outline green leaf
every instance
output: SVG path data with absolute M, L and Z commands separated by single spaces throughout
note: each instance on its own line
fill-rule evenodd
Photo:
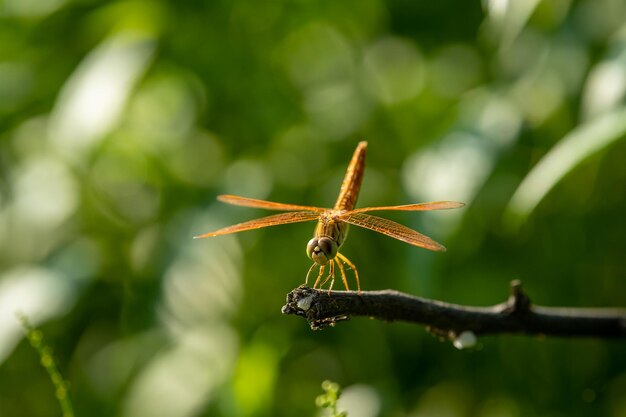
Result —
M 626 107 L 620 107 L 586 123 L 573 130 L 560 140 L 558 144 L 545 155 L 522 181 L 512 197 L 505 211 L 505 223 L 512 228 L 517 228 L 529 217 L 537 206 L 557 183 L 586 159 L 625 137 L 626 131 Z

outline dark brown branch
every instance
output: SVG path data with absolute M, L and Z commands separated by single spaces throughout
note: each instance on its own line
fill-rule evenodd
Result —
M 457 305 L 413 296 L 390 290 L 363 292 L 315 290 L 302 285 L 288 294 L 287 303 L 281 311 L 285 314 L 296 314 L 306 318 L 312 329 L 320 329 L 346 319 L 352 316 L 365 316 L 386 321 L 405 321 L 426 325 L 430 331 L 438 335 L 454 339 L 464 332 L 471 332 L 476 335 L 503 333 L 520 333 L 551 336 L 576 337 L 626 338 L 626 309 L 608 308 L 569 308 L 532 306 L 519 281 L 512 281 L 511 286 L 511 294 L 506 302 L 488 307 L 477 307 Z

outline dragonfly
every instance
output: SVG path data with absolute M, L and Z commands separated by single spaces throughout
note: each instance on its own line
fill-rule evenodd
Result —
M 282 211 L 286 212 L 244 222 L 199 235 L 194 238 L 206 238 L 278 225 L 318 220 L 313 238 L 308 241 L 306 248 L 306 254 L 313 262 L 305 278 L 305 284 L 308 285 L 309 277 L 316 266 L 320 268 L 313 288 L 322 288 L 330 279 L 329 292 L 332 288 L 335 280 L 335 267 L 339 270 L 345 289 L 350 290 L 345 270 L 348 266 L 354 273 L 359 293 L 361 289 L 358 271 L 355 265 L 338 250 L 346 240 L 349 224 L 380 233 L 418 247 L 434 251 L 446 251 L 445 247 L 431 238 L 405 226 L 384 218 L 368 214 L 374 211 L 426 211 L 451 209 L 463 207 L 463 203 L 451 201 L 439 201 L 404 205 L 355 208 L 364 174 L 367 142 L 363 141 L 357 145 L 348 167 L 340 189 L 339 195 L 333 208 L 329 208 L 281 203 L 231 195 L 221 195 L 216 198 L 220 201 L 231 205 Z

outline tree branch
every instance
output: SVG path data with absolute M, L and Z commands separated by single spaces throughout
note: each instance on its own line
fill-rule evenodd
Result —
M 347 320 L 351 316 L 365 316 L 386 321 L 404 321 L 426 325 L 428 330 L 439 336 L 456 340 L 463 334 L 475 335 L 505 333 L 520 333 L 551 336 L 572 337 L 626 338 L 626 309 L 610 308 L 569 308 L 532 306 L 529 298 L 522 289 L 521 281 L 511 281 L 511 294 L 506 302 L 488 307 L 478 307 L 457 305 L 413 296 L 391 290 L 365 292 L 316 290 L 303 285 L 290 292 L 287 296 L 287 303 L 282 309 L 283 314 L 294 314 L 305 317 L 313 330 L 335 325 L 338 321 Z

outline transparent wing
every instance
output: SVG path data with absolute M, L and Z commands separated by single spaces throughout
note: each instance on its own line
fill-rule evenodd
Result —
M 326 209 L 318 207 L 297 205 L 280 203 L 232 195 L 220 195 L 216 198 L 222 202 L 233 205 L 273 210 L 294 211 L 311 211 L 319 213 L 325 211 Z
M 316 220 L 319 218 L 319 214 L 309 211 L 301 211 L 297 212 L 283 213 L 269 216 L 245 222 L 230 226 L 211 232 L 196 236 L 193 238 L 203 238 L 233 233 L 284 224 Z
M 379 217 L 361 213 L 352 213 L 340 216 L 339 219 L 350 224 L 375 231 L 405 242 L 415 246 L 421 247 L 433 251 L 446 251 L 445 247 L 432 239 L 407 227 L 392 221 Z
M 391 206 L 369 207 L 352 210 L 344 214 L 364 213 L 362 212 L 391 210 L 400 211 L 422 211 L 441 210 L 459 208 L 464 206 L 464 203 L 449 201 L 440 201 L 436 202 L 432 202 L 415 204 L 405 205 Z

